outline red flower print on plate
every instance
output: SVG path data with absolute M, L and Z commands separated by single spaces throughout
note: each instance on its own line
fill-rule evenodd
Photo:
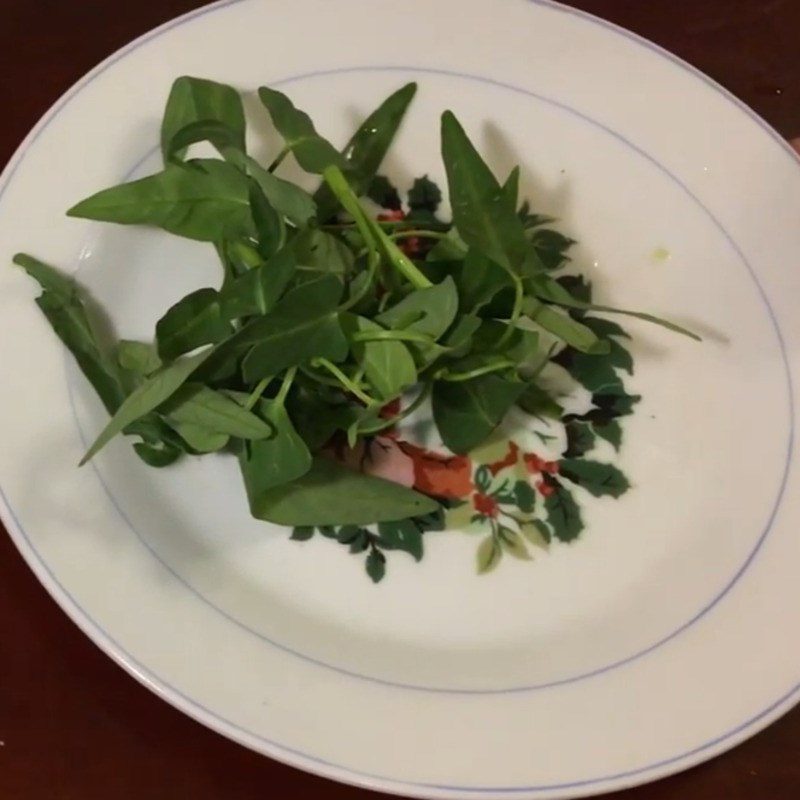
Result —
M 480 493 L 475 493 L 472 498 L 473 505 L 477 512 L 485 517 L 496 517 L 499 511 L 499 506 L 497 501 L 491 496 Z
M 536 482 L 535 487 L 542 495 L 544 497 L 548 497 L 555 493 L 556 489 L 552 484 L 547 482 L 544 480 L 540 480 Z
M 487 465 L 492 475 L 495 476 L 503 469 L 516 465 L 519 455 L 520 449 L 516 443 L 510 440 L 508 443 L 509 448 L 507 454 L 500 460 Z
M 542 473 L 553 475 L 557 474 L 559 470 L 559 466 L 557 461 L 549 461 L 544 459 L 533 453 L 524 453 L 523 460 L 529 473 L 531 474 Z
M 414 488 L 429 495 L 445 498 L 463 498 L 469 496 L 473 490 L 472 475 L 472 464 L 468 456 L 446 456 L 416 446 L 401 440 L 397 445 L 413 460 L 415 477 Z

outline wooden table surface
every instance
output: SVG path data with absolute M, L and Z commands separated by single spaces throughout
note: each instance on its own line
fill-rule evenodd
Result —
M 4 533 L 0 535 L 0 800 L 175 800 L 245 800 L 268 797 L 365 800 L 380 796 L 313 777 L 259 756 L 200 726 L 148 692 L 109 660 L 71 623 L 39 585 Z M 786 0 L 570 0 L 572 4 L 643 34 L 702 69 L 743 99 L 787 137 L 800 133 L 800 1 Z M 203 4 L 197 0 L 0 0 L 0 165 L 4 164 L 25 134 L 58 96 L 95 64 L 134 37 L 175 16 Z M 630 800 L 780 800 L 800 797 L 800 706 L 760 735 L 731 752 L 686 773 L 612 797 Z

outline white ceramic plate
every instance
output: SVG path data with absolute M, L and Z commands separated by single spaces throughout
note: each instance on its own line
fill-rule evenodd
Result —
M 716 755 L 764 727 L 796 702 L 800 678 L 800 490 L 795 460 L 793 374 L 800 363 L 800 173 L 796 159 L 770 128 L 714 83 L 654 46 L 595 18 L 545 1 L 225 0 L 170 23 L 130 44 L 83 79 L 46 115 L 17 152 L 0 180 L 0 262 L 22 248 L 80 274 L 124 336 L 146 335 L 163 309 L 188 290 L 217 279 L 209 249 L 153 233 L 67 220 L 63 210 L 97 189 L 157 168 L 157 125 L 170 82 L 180 73 L 212 77 L 249 91 L 264 83 L 284 87 L 332 139 L 342 143 L 356 118 L 404 80 L 419 80 L 420 92 L 387 168 L 401 183 L 423 171 L 439 176 L 438 112 L 452 107 L 501 173 L 518 160 L 525 166 L 525 191 L 581 242 L 575 261 L 595 279 L 602 298 L 688 320 L 708 334 L 702 346 L 635 323 L 636 389 L 645 399 L 628 424 L 620 462 L 635 485 L 621 501 L 582 499 L 590 528 L 580 541 L 529 563 L 512 563 L 481 579 L 473 575 L 474 539 L 457 532 L 430 535 L 422 564 L 394 557 L 390 578 L 375 587 L 358 562 L 324 539 L 301 546 L 249 519 L 235 465 L 222 458 L 203 459 L 160 474 L 139 464 L 125 442 L 116 442 L 88 468 L 75 469 L 85 443 L 103 423 L 98 405 L 35 308 L 31 283 L 17 270 L 0 270 L 1 482 L 3 519 L 26 560 L 63 608 L 97 644 L 154 692 L 208 726 L 262 753 L 331 778 L 423 798 L 573 798 L 652 780 Z

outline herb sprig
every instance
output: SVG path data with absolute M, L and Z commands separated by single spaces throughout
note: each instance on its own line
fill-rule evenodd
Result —
M 315 530 L 367 555 L 367 570 L 375 581 L 384 574 L 384 549 L 402 549 L 420 558 L 422 532 L 440 526 L 440 499 L 349 468 L 329 455 L 332 442 L 357 446 L 397 423 L 404 414 L 430 400 L 433 418 L 445 445 L 455 454 L 467 453 L 487 439 L 513 406 L 537 415 L 559 407 L 536 380 L 543 365 L 553 358 L 599 396 L 620 399 L 608 360 L 621 330 L 611 322 L 584 314 L 592 310 L 633 315 L 697 339 L 689 330 L 651 315 L 591 305 L 580 281 L 555 277 L 573 241 L 553 230 L 518 197 L 519 169 L 500 184 L 450 110 L 441 117 L 441 141 L 453 222 L 438 217 L 441 191 L 426 175 L 413 184 L 404 213 L 399 192 L 379 170 L 417 89 L 413 82 L 396 91 L 365 119 L 341 152 L 319 133 L 309 116 L 278 90 L 263 86 L 257 93 L 284 145 L 265 167 L 247 153 L 245 116 L 240 94 L 228 85 L 182 76 L 172 86 L 161 127 L 162 172 L 98 192 L 68 210 L 71 217 L 116 223 L 155 226 L 180 236 L 213 244 L 221 260 L 221 285 L 196 290 L 163 312 L 152 343 L 123 341 L 105 349 L 93 329 L 77 284 L 53 268 L 23 253 L 13 259 L 43 288 L 37 303 L 112 416 L 80 462 L 85 463 L 119 433 L 138 437 L 135 452 L 150 466 L 165 467 L 181 456 L 228 450 L 237 455 L 254 517 L 294 528 L 294 539 L 307 539 Z M 569 422 L 570 445 L 577 454 L 588 436 L 618 441 L 615 415 L 599 407 L 594 417 Z M 313 196 L 275 173 L 290 154 L 305 171 L 322 177 Z M 201 141 L 213 145 L 220 158 L 191 158 L 191 147 Z M 412 408 L 387 416 L 384 409 L 412 392 Z M 385 209 L 376 218 L 362 201 L 367 196 Z M 580 461 L 567 466 L 582 479 Z

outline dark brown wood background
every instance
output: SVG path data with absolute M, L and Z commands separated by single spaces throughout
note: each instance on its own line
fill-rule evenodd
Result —
M 0 530 L 0 800 L 175 800 L 247 800 L 267 797 L 365 800 L 376 795 L 313 777 L 254 754 L 195 723 L 145 690 L 90 643 L 46 595 L 4 534 Z M 570 0 L 572 4 L 635 30 L 688 60 L 736 93 L 787 137 L 800 134 L 800 2 L 796 0 Z M 175 16 L 203 4 L 195 0 L 0 0 L 0 165 L 4 164 L 27 131 L 58 96 L 95 64 L 134 37 Z M 760 735 L 718 759 L 673 778 L 613 797 L 648 800 L 780 800 L 800 797 L 800 707 Z

